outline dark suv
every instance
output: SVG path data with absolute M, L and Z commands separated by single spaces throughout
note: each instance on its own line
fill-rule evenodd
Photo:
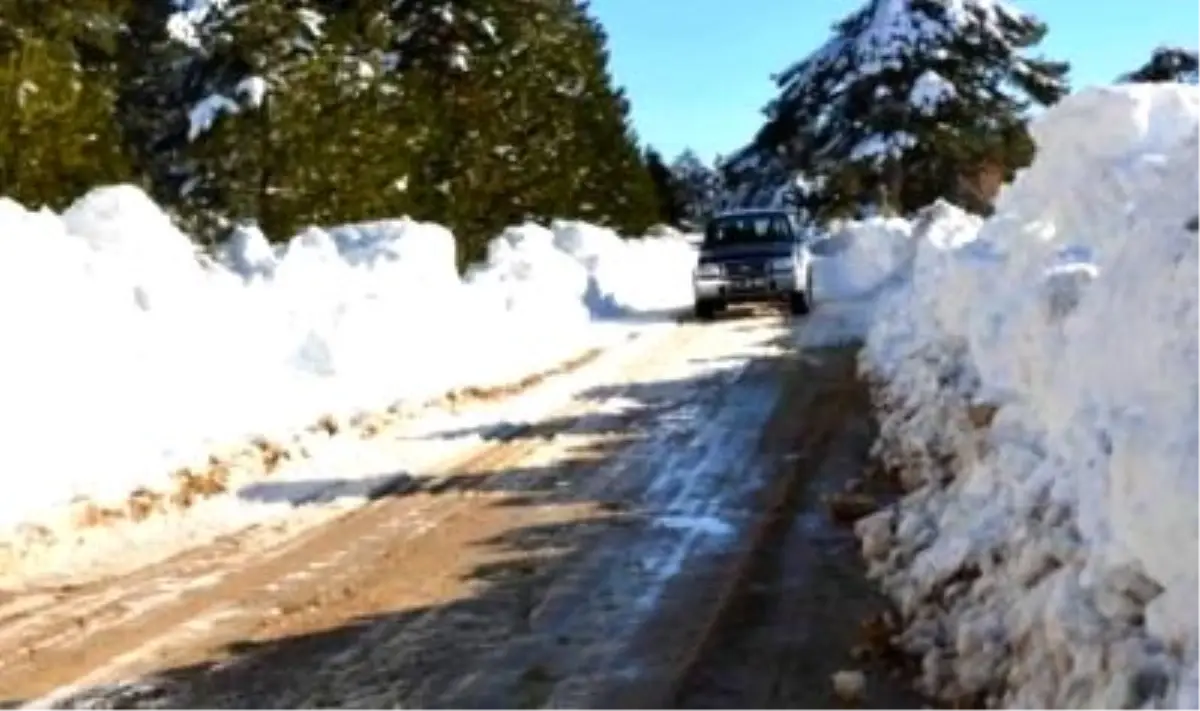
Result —
M 811 271 L 812 255 L 808 248 L 806 234 L 796 214 L 782 209 L 759 209 L 720 213 L 707 222 L 698 264 L 693 276 L 695 313 L 700 319 L 708 319 L 731 303 L 766 302 L 788 303 L 792 314 L 806 315 L 811 309 Z

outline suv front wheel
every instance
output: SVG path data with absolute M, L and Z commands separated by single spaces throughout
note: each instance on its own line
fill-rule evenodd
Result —
M 804 287 L 802 291 L 795 291 L 791 293 L 789 302 L 790 312 L 794 315 L 801 316 L 809 314 L 812 309 L 812 284 L 811 271 L 806 275 Z

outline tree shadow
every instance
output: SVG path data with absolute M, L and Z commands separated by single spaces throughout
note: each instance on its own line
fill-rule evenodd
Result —
M 595 403 L 618 400 L 626 405 L 613 412 L 588 412 L 578 416 L 549 418 L 531 422 L 506 420 L 468 427 L 451 429 L 420 435 L 418 439 L 456 439 L 468 437 L 478 437 L 486 441 L 503 442 L 530 439 L 552 439 L 564 434 L 589 435 L 602 435 L 626 432 L 630 418 L 658 415 L 685 404 L 689 393 L 718 386 L 745 367 L 777 362 L 780 356 L 748 351 L 741 353 L 705 359 L 690 359 L 689 363 L 709 366 L 704 372 L 685 378 L 647 382 L 635 382 L 596 386 L 578 393 L 574 398 L 577 402 Z M 756 346 L 766 349 L 786 349 L 790 343 L 790 333 L 764 339 Z
M 615 708 L 653 706 L 656 693 L 688 651 L 678 644 L 688 625 L 704 625 L 703 599 L 729 573 L 728 562 L 765 509 L 764 490 L 779 464 L 752 461 L 780 388 L 780 361 L 792 356 L 778 352 L 749 360 L 733 383 L 729 369 L 706 371 L 697 377 L 592 388 L 578 396 L 585 401 L 623 400 L 619 414 L 548 419 L 508 436 L 515 441 L 578 433 L 552 461 L 508 465 L 468 464 L 447 477 L 424 477 L 403 473 L 363 481 L 359 490 L 397 522 L 419 506 L 442 506 L 462 512 L 421 533 L 419 518 L 407 523 L 369 564 L 340 580 L 337 568 L 323 571 L 299 599 L 332 600 L 314 611 L 301 605 L 279 612 L 248 590 L 242 603 L 261 616 L 257 626 L 230 635 L 233 640 L 124 685 L 80 690 L 55 704 L 60 707 L 238 708 L 362 707 L 493 708 L 587 707 L 600 698 L 622 699 Z M 670 645 L 637 635 L 663 600 L 677 593 L 697 604 Z M 295 502 L 302 492 L 282 482 L 274 489 L 264 482 L 244 494 L 257 500 Z M 332 479 L 307 483 L 311 503 L 340 490 L 343 481 Z M 614 687 L 635 690 L 614 696 Z M 638 637 L 638 650 L 625 646 Z
M 471 540 L 464 549 L 447 549 L 444 554 L 463 563 L 440 584 L 457 588 L 450 599 L 339 618 L 295 634 L 253 633 L 212 650 L 205 659 L 155 672 L 129 683 L 86 688 L 55 702 L 57 708 L 310 708 L 314 707 L 533 708 L 546 704 L 566 680 L 607 670 L 589 667 L 601 649 L 638 626 L 627 608 L 637 591 L 637 576 L 622 577 L 615 569 L 632 569 L 648 560 L 636 542 L 650 535 L 663 547 L 680 534 L 654 526 L 650 518 L 637 512 L 636 481 L 610 489 L 601 484 L 561 486 L 574 473 L 590 469 L 622 445 L 606 444 L 584 448 L 551 465 L 510 468 L 494 473 L 469 472 L 435 481 L 408 492 L 452 499 L 469 492 L 488 496 L 475 515 L 490 518 L 500 509 L 568 510 L 587 504 L 587 513 L 562 513 L 559 520 L 515 526 Z M 363 595 L 386 595 L 385 585 L 367 580 Z M 11 699 L 0 702 L 0 708 L 15 707 L 25 702 Z M 404 585 L 406 574 L 398 572 L 390 583 Z
M 328 504 L 338 499 L 347 498 L 374 500 L 387 496 L 407 495 L 419 491 L 422 486 L 421 478 L 402 472 L 361 478 L 337 478 L 254 482 L 240 487 L 235 494 L 240 500 L 263 504 L 289 504 L 293 507 Z

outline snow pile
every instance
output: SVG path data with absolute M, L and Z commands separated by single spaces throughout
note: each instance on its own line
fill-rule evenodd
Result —
M 821 348 L 863 342 L 874 321 L 874 309 L 880 295 L 904 274 L 914 258 L 926 226 L 923 222 L 913 223 L 901 219 L 876 217 L 864 220 L 836 223 L 809 244 L 812 255 L 812 287 L 816 310 L 794 330 L 794 344 L 801 349 Z
M 460 280 L 455 265 L 455 240 L 444 227 L 402 219 L 306 230 L 284 245 L 272 247 L 255 228 L 239 229 L 212 261 L 203 256 L 150 199 L 131 185 L 95 189 L 61 215 L 30 211 L 9 200 L 0 200 L 0 325 L 6 336 L 0 355 L 0 425 L 4 430 L 0 466 L 12 480 L 0 506 L 0 529 L 34 518 L 77 497 L 120 501 L 136 487 L 164 485 L 171 470 L 201 462 L 219 446 L 237 444 L 254 435 L 283 437 L 323 417 L 386 407 L 400 400 L 422 401 L 462 387 L 505 384 L 548 369 L 589 349 L 624 340 L 634 325 L 623 317 L 651 309 L 687 310 L 692 295 L 677 288 L 678 274 L 690 274 L 696 251 L 680 236 L 624 241 L 608 230 L 565 222 L 549 230 L 531 224 L 507 230 L 490 245 L 488 259 Z
M 882 453 L 911 490 L 897 507 L 859 522 L 859 532 L 873 572 L 899 603 L 906 622 L 901 643 L 923 656 L 923 683 L 944 698 L 1011 707 L 1197 707 L 1197 257 L 1197 133 L 1200 122 L 1200 91 L 1191 86 L 1148 85 L 1089 90 L 1069 97 L 1038 120 L 1033 130 L 1039 150 L 1035 164 L 1002 194 L 995 217 L 982 224 L 943 205 L 922 242 L 908 284 L 884 295 L 863 358 L 864 368 L 883 385 Z
M 679 233 L 669 233 L 661 238 L 621 239 L 612 231 L 585 223 L 564 221 L 555 223 L 555 246 L 575 259 L 586 268 L 592 279 L 585 300 L 590 309 L 596 314 L 650 314 L 679 309 L 683 305 L 691 305 L 693 298 L 692 276 L 698 254 L 696 238 Z
M 834 227 L 828 236 L 814 243 L 812 249 L 816 257 L 813 264 L 813 287 L 817 301 L 861 299 L 871 295 L 886 285 L 893 276 L 906 268 L 915 256 L 917 243 L 915 226 L 907 220 L 896 218 L 873 218 L 861 221 L 849 221 Z

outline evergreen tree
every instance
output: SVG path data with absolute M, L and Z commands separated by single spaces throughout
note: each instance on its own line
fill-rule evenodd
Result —
M 751 143 L 718 164 L 723 186 L 721 203 L 724 208 L 753 208 L 781 206 L 793 202 L 787 189 L 792 171 L 784 160 L 761 149 L 757 143 Z
M 118 91 L 115 106 L 115 119 L 118 123 L 124 151 L 152 196 L 169 211 L 174 207 L 187 175 L 180 152 L 187 144 L 188 120 L 187 114 L 188 82 L 196 78 L 200 50 L 190 32 L 180 37 L 178 33 L 193 29 L 186 12 L 178 13 L 175 0 L 145 0 L 131 4 L 125 19 L 126 30 L 119 39 L 117 50 Z
M 640 233 L 656 222 L 657 206 L 654 185 L 643 159 L 630 119 L 630 105 L 623 89 L 615 86 L 608 69 L 607 33 L 589 13 L 587 2 L 560 1 L 573 8 L 579 75 L 573 104 L 576 127 L 572 149 L 575 156 L 576 173 L 581 179 L 576 202 L 581 208 L 578 216 L 631 233 Z
M 1007 174 L 1029 162 L 1033 148 L 1025 128 L 1026 112 L 1033 104 L 1050 105 L 1066 93 L 1068 65 L 1025 56 L 1025 51 L 1039 43 L 1048 29 L 1042 21 L 1013 7 L 980 0 L 873 0 L 835 25 L 831 40 L 777 77 L 781 95 L 767 107 L 768 121 L 750 149 L 764 165 L 779 161 L 791 172 L 805 171 L 811 191 L 802 203 L 819 217 L 887 210 L 909 212 L 939 197 L 960 198 L 960 183 L 982 169 L 998 166 Z
M 115 100 L 115 36 L 121 31 L 117 0 L 83 0 L 75 4 L 49 5 L 31 0 L 0 0 L 0 97 L 0 126 L 4 127 L 0 147 L 0 193 L 28 204 L 61 207 L 94 185 L 129 180 L 130 173 L 121 151 L 115 125 L 110 119 Z
M 679 199 L 679 188 L 674 174 L 664 161 L 660 153 L 652 148 L 646 148 L 644 160 L 654 186 L 659 208 L 660 219 L 671 226 L 678 227 L 682 226 L 683 211 Z
M 372 6 L 274 0 L 233 0 L 202 12 L 179 11 L 170 0 L 164 5 L 143 10 L 130 34 L 122 120 L 131 143 L 160 200 L 175 208 L 195 233 L 217 238 L 235 221 L 250 220 L 259 223 L 270 237 L 284 240 L 304 225 L 404 214 L 412 203 L 405 187 L 411 179 L 414 152 L 406 142 L 416 137 L 423 102 L 403 84 L 403 75 L 394 71 L 394 42 L 380 22 L 379 9 Z
M 322 143 L 310 143 L 315 137 L 313 121 L 321 116 L 312 103 L 333 107 L 333 102 L 321 102 L 316 86 L 326 81 L 337 58 L 323 43 L 323 17 L 310 7 L 294 7 L 282 2 L 231 1 L 214 10 L 197 29 L 204 52 L 196 67 L 199 80 L 189 85 L 185 183 L 181 187 L 180 197 L 189 204 L 189 212 L 211 220 L 209 227 L 223 227 L 227 219 L 258 221 L 268 235 L 277 235 L 291 227 L 287 204 L 309 197 L 301 184 L 308 171 L 326 171 L 328 166 L 312 165 L 312 154 Z
M 428 99 L 432 133 L 416 149 L 422 169 L 414 182 L 414 204 L 419 216 L 448 223 L 456 232 L 464 261 L 481 257 L 487 240 L 513 221 L 577 217 L 626 229 L 642 229 L 657 220 L 654 188 L 628 124 L 628 104 L 608 75 L 603 33 L 582 4 L 569 0 L 409 0 L 393 7 L 392 23 L 408 37 L 421 36 L 399 52 L 405 73 Z
M 1138 69 L 1122 76 L 1117 80 L 1124 83 L 1135 82 L 1168 82 L 1197 84 L 1200 61 L 1196 50 L 1179 47 L 1162 46 L 1155 49 L 1149 61 Z
M 683 152 L 672 162 L 671 171 L 674 177 L 677 191 L 677 202 L 681 207 L 683 222 L 688 226 L 694 228 L 700 225 L 717 210 L 722 193 L 722 182 L 720 174 L 716 169 L 707 165 L 689 148 Z
M 0 78 L 15 99 L 23 78 L 37 70 L 61 82 L 33 114 L 11 101 L 8 119 L 14 136 L 32 136 L 32 126 L 46 124 L 55 107 L 71 106 L 70 119 L 98 122 L 94 130 L 65 131 L 66 140 L 12 141 L 4 160 L 6 182 L 29 184 L 32 149 L 78 154 L 72 142 L 105 135 L 96 145 L 129 158 L 149 191 L 194 234 L 218 240 L 235 221 L 256 221 L 270 238 L 285 239 L 305 225 L 404 215 L 443 222 L 456 231 L 463 260 L 479 259 L 489 238 L 514 221 L 577 217 L 636 232 L 661 219 L 654 184 L 630 125 L 628 100 L 608 75 L 606 37 L 584 3 L 573 0 L 226 0 L 216 3 L 181 0 L 87 0 L 72 13 L 36 13 L 30 0 L 0 0 L 16 8 L 4 20 L 28 15 L 38 37 L 54 37 L 53 52 L 31 42 L 6 44 L 8 56 L 22 57 L 18 76 Z M 81 29 L 111 26 L 106 44 L 82 62 L 70 41 Z M 107 79 L 79 85 L 98 94 L 76 108 L 65 95 L 70 71 L 94 71 Z M 74 168 L 68 172 L 83 189 L 116 174 L 129 176 L 119 160 L 104 160 L 98 175 Z M 104 7 L 115 23 L 98 23 L 91 6 Z

